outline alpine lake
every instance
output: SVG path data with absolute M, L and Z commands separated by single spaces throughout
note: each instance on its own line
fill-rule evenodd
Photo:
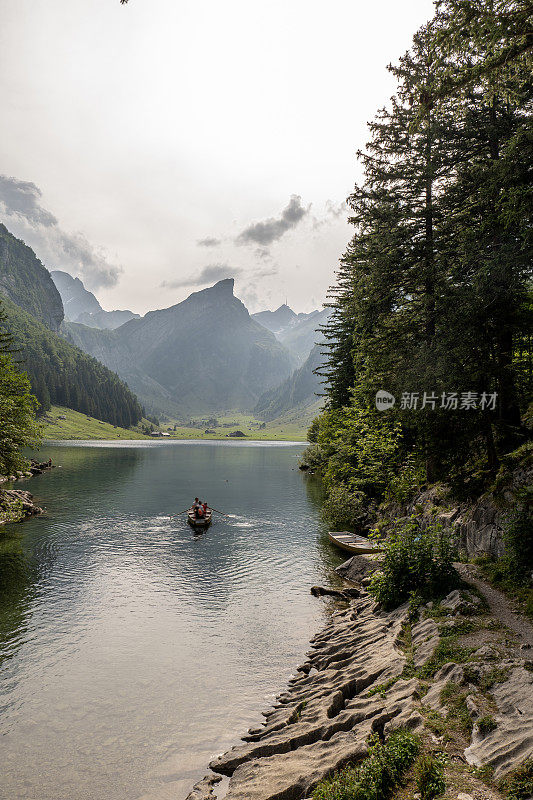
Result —
M 209 760 L 239 741 L 248 728 L 261 722 L 261 710 L 270 706 L 308 650 L 308 642 L 334 608 L 332 603 L 310 595 L 311 584 L 332 585 L 332 569 L 344 560 L 328 542 L 325 525 L 320 518 L 320 486 L 297 469 L 303 443 L 138 441 L 43 444 L 38 457 L 52 459 L 57 468 L 15 486 L 32 492 L 46 514 L 0 530 L 0 726 L 2 749 L 1 799 L 12 800 L 180 800 L 206 772 Z M 229 516 L 216 515 L 206 533 L 195 535 L 182 512 L 196 495 Z

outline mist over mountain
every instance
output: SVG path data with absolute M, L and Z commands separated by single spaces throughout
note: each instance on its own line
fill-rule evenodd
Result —
M 52 331 L 58 331 L 64 316 L 64 312 L 61 297 L 48 271 L 37 257 L 32 249 L 19 239 L 12 235 L 4 225 L 0 222 L 0 293 L 9 299 Z
M 31 249 L 0 225 L 0 293 L 16 304 L 9 308 L 9 321 L 22 347 L 34 389 L 45 409 L 52 402 L 59 402 L 76 409 L 92 409 L 96 416 L 104 414 L 97 401 L 98 385 L 103 379 L 112 387 L 113 381 L 83 354 L 89 355 L 122 378 L 151 412 L 181 418 L 204 412 L 214 413 L 233 410 L 250 412 L 256 407 L 263 416 L 270 419 L 294 406 L 315 401 L 316 380 L 312 373 L 318 354 L 306 361 L 320 335 L 314 330 L 324 321 L 327 311 L 297 314 L 285 304 L 276 310 L 251 315 L 234 293 L 234 279 L 221 280 L 212 287 L 193 293 L 184 301 L 168 308 L 149 312 L 142 318 L 129 311 L 105 312 L 93 293 L 85 289 L 82 281 L 61 270 L 49 273 Z M 138 412 L 124 387 L 116 385 L 122 407 L 132 405 L 134 417 Z M 53 333 L 52 338 L 45 336 L 32 321 L 46 325 Z M 72 347 L 53 338 L 58 332 L 67 339 Z M 52 351 L 56 353 L 61 362 L 54 366 Z M 22 317 L 19 310 L 28 312 L 31 317 Z
M 291 372 L 294 363 L 289 353 L 273 334 L 253 319 L 242 302 L 233 295 L 234 279 L 225 279 L 206 289 L 191 294 L 186 300 L 169 308 L 150 312 L 140 319 L 133 319 L 113 331 L 98 331 L 76 323 L 67 323 L 65 329 L 73 342 L 123 377 L 149 409 L 176 415 L 231 410 L 251 411 L 262 393 L 280 384 Z
M 322 388 L 319 376 L 315 375 L 315 370 L 321 367 L 325 358 L 323 351 L 324 336 L 320 329 L 327 321 L 331 312 L 329 308 L 314 311 L 307 314 L 297 314 L 285 304 L 274 311 L 264 311 L 253 315 L 254 319 L 269 327 L 275 334 L 277 339 L 285 346 L 298 366 L 289 377 L 278 386 L 268 390 L 262 394 L 254 408 L 254 415 L 266 421 L 271 421 L 292 411 L 304 411 L 314 404 L 318 403 Z
M 320 378 L 313 372 L 323 364 L 324 359 L 320 345 L 315 345 L 303 365 L 296 370 L 279 386 L 265 392 L 259 399 L 254 409 L 254 415 L 266 421 L 270 421 L 294 409 L 303 409 L 317 402 L 322 391 Z
M 274 311 L 264 311 L 253 314 L 252 318 L 274 333 L 276 337 L 289 351 L 294 358 L 297 365 L 302 365 L 305 361 L 316 343 L 322 341 L 323 337 L 317 330 L 326 322 L 330 314 L 330 309 L 315 310 L 309 313 L 302 313 L 296 314 L 288 305 L 284 304 Z
M 104 311 L 94 294 L 86 289 L 82 281 L 61 270 L 55 270 L 50 273 L 63 302 L 64 311 L 66 320 L 83 324 L 89 327 L 104 329 L 114 329 L 134 318 L 140 318 L 140 316 L 128 310 L 122 310 Z
M 302 365 L 306 360 L 316 344 L 323 342 L 324 338 L 319 328 L 326 323 L 331 313 L 331 309 L 325 308 L 303 316 L 303 318 L 298 320 L 296 324 L 286 328 L 277 335 L 278 339 L 289 351 L 295 359 L 297 364 Z
M 266 310 L 252 314 L 251 317 L 276 335 L 297 322 L 299 318 L 309 316 L 305 314 L 297 315 L 288 305 L 284 304 L 274 311 Z

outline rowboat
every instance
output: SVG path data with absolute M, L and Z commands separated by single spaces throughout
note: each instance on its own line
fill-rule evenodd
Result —
M 194 509 L 191 507 L 188 511 L 188 521 L 191 526 L 196 529 L 206 529 L 210 526 L 212 518 L 212 509 L 208 508 L 204 517 L 197 518 L 194 513 Z
M 381 548 L 366 538 L 346 531 L 340 532 L 330 532 L 328 534 L 329 539 L 339 548 L 353 554 L 363 555 L 366 554 L 373 554 L 382 552 Z

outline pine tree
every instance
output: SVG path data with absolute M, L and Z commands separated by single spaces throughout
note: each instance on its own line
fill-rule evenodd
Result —
M 525 45 L 524 4 L 507 0 L 449 0 L 439 3 L 436 18 L 415 35 L 412 48 L 391 70 L 399 84 L 389 109 L 383 109 L 370 125 L 371 140 L 360 156 L 365 178 L 349 197 L 355 234 L 341 262 L 337 284 L 330 292 L 333 314 L 325 329 L 328 362 L 322 373 L 326 377 L 327 408 L 317 437 L 328 464 L 334 458 L 347 408 L 371 408 L 376 389 L 387 389 L 400 398 L 403 392 L 435 398 L 433 410 L 394 409 L 401 424 L 403 457 L 415 450 L 430 480 L 468 471 L 467 458 L 484 460 L 494 471 L 499 455 L 521 439 L 520 413 L 531 397 L 531 314 L 532 198 L 531 53 Z M 451 412 L 439 400 L 451 392 L 499 395 L 497 410 L 479 406 Z
M 0 474 L 9 474 L 22 467 L 25 463 L 20 451 L 24 447 L 34 447 L 39 443 L 40 430 L 35 421 L 35 412 L 38 404 L 36 399 L 30 392 L 30 384 L 28 379 L 15 362 L 13 340 L 5 328 L 5 318 L 0 306 Z

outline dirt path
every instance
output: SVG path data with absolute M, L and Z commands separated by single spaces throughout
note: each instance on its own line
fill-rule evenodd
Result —
M 528 645 L 533 648 L 533 625 L 523 616 L 515 611 L 510 600 L 502 593 L 480 578 L 477 568 L 473 565 L 456 563 L 455 567 L 464 580 L 474 585 L 483 595 L 489 605 L 492 614 L 521 638 L 521 644 Z

